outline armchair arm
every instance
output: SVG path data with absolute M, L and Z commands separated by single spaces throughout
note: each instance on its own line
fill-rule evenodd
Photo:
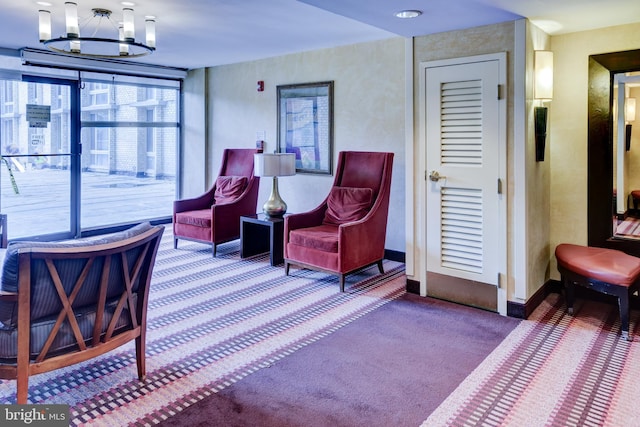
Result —
M 17 302 L 18 300 L 18 293 L 16 292 L 0 291 L 0 301 L 5 302 Z
M 213 224 L 213 232 L 216 236 L 213 240 L 220 238 L 239 236 L 239 217 L 245 215 L 255 215 L 260 178 L 252 176 L 244 192 L 235 200 L 229 203 L 215 204 L 211 206 L 211 212 Z
M 238 217 L 241 215 L 252 215 L 256 214 L 257 192 L 255 197 L 252 197 L 254 191 L 258 189 L 258 177 L 254 177 L 255 182 L 252 181 L 238 198 L 231 202 L 227 203 L 215 204 L 211 206 L 212 214 L 216 222 L 226 223 L 234 217 Z
M 374 205 L 367 215 L 360 220 L 340 225 L 338 229 L 338 245 L 341 256 L 340 262 L 342 271 L 348 271 L 354 268 L 380 260 L 384 256 L 388 211 L 388 195 L 382 195 L 375 201 Z
M 311 227 L 321 225 L 326 211 L 326 203 L 323 203 L 311 211 L 300 213 L 287 215 L 285 218 L 285 235 L 288 235 L 288 231 L 303 228 Z
M 173 210 L 174 214 L 180 212 L 195 210 L 205 209 L 211 207 L 214 201 L 215 185 L 213 187 L 203 194 L 194 198 L 185 199 L 173 201 Z

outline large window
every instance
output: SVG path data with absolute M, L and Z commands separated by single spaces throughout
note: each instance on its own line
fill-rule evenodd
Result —
M 114 226 L 149 220 L 170 220 L 176 192 L 177 158 L 179 139 L 180 86 L 178 81 L 119 76 L 82 72 L 79 83 L 71 79 L 28 77 L 23 80 L 0 80 L 0 148 L 3 158 L 0 168 L 0 210 L 9 217 L 9 239 L 39 237 L 62 238 L 77 236 L 87 231 L 108 229 Z
M 149 79 L 117 78 L 106 79 L 99 75 L 88 75 L 83 82 L 81 96 L 82 111 L 81 120 L 81 137 L 84 148 L 82 158 L 82 227 L 92 228 L 105 226 L 117 219 L 127 222 L 167 217 L 171 216 L 171 206 L 176 194 L 176 177 L 179 118 L 179 87 L 176 83 Z M 119 203 L 102 203 L 101 200 L 117 200 Z

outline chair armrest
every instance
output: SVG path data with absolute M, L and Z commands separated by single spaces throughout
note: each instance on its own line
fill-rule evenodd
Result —
M 285 235 L 291 230 L 316 226 L 321 225 L 323 221 L 326 208 L 326 204 L 323 203 L 311 211 L 294 214 L 285 215 Z
M 356 266 L 376 261 L 384 256 L 385 243 L 386 239 L 387 211 L 388 208 L 383 198 L 379 198 L 369 212 L 360 220 L 342 224 L 338 228 L 338 240 L 339 252 L 342 254 L 348 254 L 349 263 Z M 364 246 L 362 242 L 368 242 Z
M 185 199 L 173 201 L 173 210 L 174 214 L 180 212 L 205 209 L 209 208 L 213 204 L 214 198 L 215 188 L 215 184 L 212 188 L 203 194 L 194 198 Z
M 7 302 L 14 302 L 18 301 L 18 293 L 14 292 L 0 291 L 0 301 Z

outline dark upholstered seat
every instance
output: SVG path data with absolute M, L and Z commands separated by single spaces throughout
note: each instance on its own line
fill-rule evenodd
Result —
M 574 285 L 578 284 L 603 293 L 617 297 L 620 311 L 622 335 L 626 340 L 633 340 L 629 334 L 629 300 L 630 294 L 636 291 L 640 283 L 640 258 L 634 257 L 617 250 L 594 247 L 589 247 L 571 244 L 561 244 L 556 247 L 555 254 L 558 266 L 566 292 L 567 305 L 569 312 L 573 314 L 574 290 Z
M 174 201 L 173 208 L 173 220 L 174 248 L 177 248 L 178 239 L 191 240 L 211 244 L 213 256 L 217 255 L 216 250 L 218 244 L 240 238 L 240 216 L 255 215 L 256 209 L 259 185 L 259 177 L 254 177 L 254 155 L 258 151 L 254 149 L 225 149 L 219 174 L 213 186 L 205 193 L 195 198 Z
M 17 379 L 17 403 L 27 403 L 28 376 L 71 365 L 97 356 L 135 339 L 138 376 L 142 381 L 145 375 L 145 341 L 148 292 L 156 254 L 164 228 L 146 223 L 127 230 L 96 239 L 54 243 L 42 242 L 14 242 L 9 244 L 3 265 L 0 298 L 0 379 Z
M 310 212 L 288 215 L 285 219 L 284 244 L 285 274 L 289 275 L 289 270 L 291 265 L 323 271 L 339 275 L 340 291 L 344 291 L 344 275 L 377 263 L 380 272 L 383 273 L 382 262 L 384 254 L 393 157 L 393 153 L 344 151 L 339 153 L 337 169 L 332 189 L 326 199 L 316 208 Z

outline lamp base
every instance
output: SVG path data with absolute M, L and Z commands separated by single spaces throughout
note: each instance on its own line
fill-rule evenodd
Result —
M 267 216 L 271 217 L 280 218 L 286 213 L 287 209 L 287 205 L 284 201 L 280 196 L 278 188 L 278 181 L 276 175 L 273 178 L 273 185 L 271 194 L 268 200 L 264 203 L 263 207 L 263 211 Z

